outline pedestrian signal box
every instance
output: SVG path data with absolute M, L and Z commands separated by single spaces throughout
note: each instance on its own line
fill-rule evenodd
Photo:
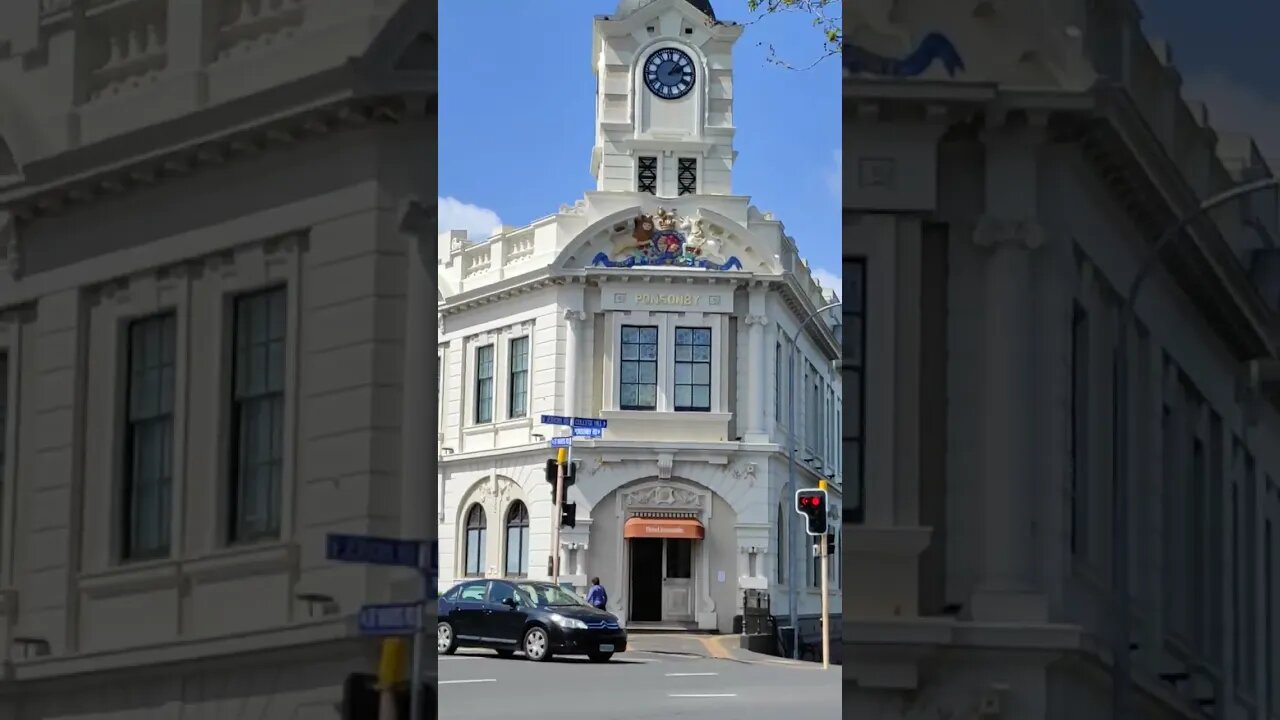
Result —
M 795 508 L 796 512 L 806 517 L 807 525 L 806 530 L 809 535 L 818 536 L 826 534 L 828 526 L 827 513 L 827 491 L 823 489 L 802 489 L 796 491 Z

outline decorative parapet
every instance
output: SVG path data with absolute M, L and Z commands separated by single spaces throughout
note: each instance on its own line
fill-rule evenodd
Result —
M 86 100 L 92 101 L 122 94 L 156 81 L 167 65 L 167 7 L 165 0 L 134 0 L 128 2 L 94 3 L 86 11 L 87 31 L 81 33 L 86 49 L 88 70 Z
M 220 4 L 217 38 L 215 43 L 216 61 L 239 58 L 269 49 L 294 37 L 304 20 L 304 7 L 306 0 L 223 0 Z

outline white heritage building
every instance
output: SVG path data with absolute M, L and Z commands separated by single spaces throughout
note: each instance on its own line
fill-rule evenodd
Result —
M 224 718 L 337 720 L 347 674 L 377 669 L 377 642 L 358 635 L 353 616 L 362 604 L 412 598 L 388 569 L 325 561 L 325 534 L 332 532 L 429 538 L 434 529 L 430 446 L 399 441 L 431 434 L 432 385 L 430 368 L 430 274 L 422 256 L 436 242 L 427 211 L 404 209 L 434 193 L 435 13 L 426 3 L 387 1 L 7 0 L 0 2 L 0 718 L 7 720 Z
M 846 155 L 846 278 L 866 271 L 866 353 L 854 366 L 866 376 L 866 509 L 859 523 L 845 525 L 846 573 L 877 580 L 850 586 L 844 598 L 844 713 L 869 720 L 959 718 L 1070 720 L 1109 718 L 1112 662 L 1116 394 L 1115 366 L 1121 299 L 1165 228 L 1219 192 L 1272 173 L 1250 140 L 1216 130 L 1204 106 L 1185 98 L 1167 45 L 1144 37 L 1132 0 L 1061 0 L 1050 3 L 890 0 L 852 4 L 846 58 L 873 72 L 845 79 Z M 1165 251 L 1136 305 L 1137 327 L 1129 333 L 1129 583 L 1131 602 L 1132 720 L 1272 720 L 1280 717 L 1280 430 L 1276 387 L 1253 383 L 1244 368 L 1280 356 L 1280 254 L 1275 191 L 1232 201 L 1198 221 Z M 934 63 L 899 62 L 917 48 Z
M 590 163 L 598 185 L 580 201 L 534 223 L 479 241 L 451 231 L 440 237 L 440 580 L 443 588 L 466 577 L 548 577 L 553 502 L 543 465 L 553 454 L 547 440 L 565 429 L 539 424 L 540 414 L 603 418 L 609 423 L 600 439 L 575 439 L 573 459 L 580 467 L 566 500 L 577 504 L 576 526 L 561 533 L 562 580 L 582 589 L 597 574 L 610 593 L 610 609 L 631 625 L 649 622 L 730 632 L 746 588 L 770 591 L 775 614 L 787 612 L 785 544 L 798 541 L 799 613 L 817 614 L 820 601 L 808 542 L 800 540 L 790 497 L 785 495 L 788 437 L 799 434 L 798 487 L 830 481 L 834 519 L 838 517 L 841 471 L 838 312 L 823 312 L 801 329 L 799 323 L 835 298 L 816 284 L 782 223 L 730 190 L 734 153 L 732 51 L 744 28 L 716 20 L 707 2 L 623 0 L 613 16 L 595 18 L 593 64 L 598 79 L 597 132 Z M 839 608 L 839 562 L 831 562 L 833 607 Z M 788 425 L 788 403 L 795 402 L 795 428 Z M 793 343 L 799 343 L 798 363 L 787 362 Z

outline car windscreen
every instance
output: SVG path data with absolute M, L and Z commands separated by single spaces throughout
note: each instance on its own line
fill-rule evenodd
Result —
M 578 606 L 587 605 L 584 601 L 575 594 L 558 586 L 540 583 L 523 583 L 516 586 L 523 597 L 532 604 L 539 607 Z

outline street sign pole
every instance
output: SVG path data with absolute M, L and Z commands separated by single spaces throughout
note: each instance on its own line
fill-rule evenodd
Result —
M 557 478 L 555 494 L 555 503 L 552 520 L 551 579 L 552 584 L 558 585 L 560 572 L 560 524 L 561 524 L 566 466 L 565 463 L 568 451 L 562 448 L 557 450 Z
M 829 669 L 830 647 L 828 569 L 829 558 L 828 554 L 827 533 L 825 532 L 820 536 L 821 554 L 820 568 L 821 572 L 821 620 L 822 642 L 822 666 L 824 670 Z M 826 490 L 826 480 L 819 480 L 819 489 Z M 826 510 L 825 502 L 822 509 Z
M 417 613 L 417 626 L 414 632 L 410 695 L 410 719 L 415 720 L 421 719 L 422 670 L 425 635 L 425 613 L 428 599 L 435 594 L 435 583 L 432 572 L 433 554 L 424 542 L 419 554 L 419 572 L 422 585 L 421 600 Z
M 574 437 L 598 438 L 607 426 L 607 420 L 595 418 L 577 418 L 569 416 L 541 415 L 540 422 L 547 425 L 566 426 L 570 428 L 570 435 L 566 437 L 555 437 L 551 439 L 551 446 L 557 448 L 557 470 L 552 525 L 552 543 L 549 569 L 552 583 L 558 585 L 561 568 L 560 531 L 564 503 L 566 468 L 572 461 L 572 447 Z
M 369 536 L 330 534 L 326 538 L 326 559 L 333 561 L 414 568 L 420 574 L 421 590 L 419 601 L 410 604 L 400 603 L 362 606 L 359 616 L 361 634 L 384 635 L 413 635 L 410 699 L 410 713 L 414 720 L 422 716 L 422 694 L 423 656 L 426 639 L 425 612 L 427 604 L 436 597 L 436 584 L 438 577 L 438 541 L 406 540 Z M 406 616 L 413 619 L 406 623 Z

